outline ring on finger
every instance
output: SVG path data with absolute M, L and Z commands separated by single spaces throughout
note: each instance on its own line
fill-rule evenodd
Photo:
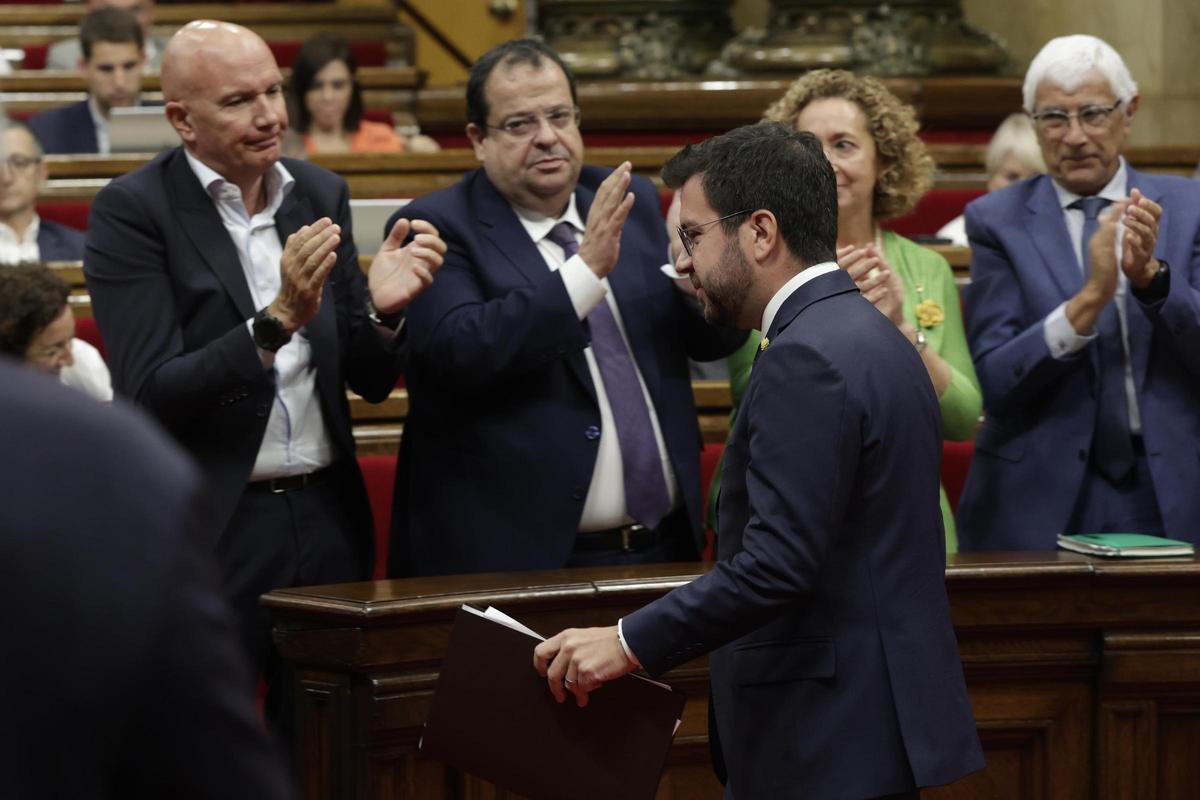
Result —
M 576 683 L 577 682 L 569 678 L 564 678 L 563 682 L 566 686 L 570 687 Z

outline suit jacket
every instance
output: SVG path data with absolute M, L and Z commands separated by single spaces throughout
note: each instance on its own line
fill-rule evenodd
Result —
M 968 205 L 966 217 L 972 252 L 972 281 L 965 294 L 968 337 L 987 411 L 958 510 L 960 540 L 964 550 L 1052 549 L 1072 514 L 1089 461 L 1096 411 L 1097 374 L 1095 345 L 1064 361 L 1051 356 L 1043 335 L 1043 320 L 1052 310 L 1079 291 L 1084 282 L 1050 178 L 1042 176 L 981 198 Z M 1200 183 L 1179 178 L 1147 175 L 1128 169 L 1128 184 L 1163 206 L 1155 255 L 1170 266 L 1170 289 L 1166 300 L 1148 306 L 1128 292 L 1126 304 L 1132 365 L 1150 471 L 1167 535 L 1200 543 L 1200 403 Z
M 85 241 L 84 233 L 73 228 L 40 217 L 37 240 L 40 259 L 44 261 L 81 261 L 83 257 Z
M 601 417 L 583 351 L 590 341 L 588 326 L 577 318 L 560 275 L 551 271 L 510 206 L 479 168 L 453 187 L 415 200 L 396 215 L 432 221 L 447 242 L 448 252 L 434 284 L 408 308 L 410 402 L 397 476 L 389 575 L 406 575 L 562 567 L 571 551 L 595 465 Z M 630 186 L 637 199 L 622 232 L 619 262 L 609 278 L 633 353 L 652 399 L 693 530 L 700 536 L 699 450 L 701 446 L 686 357 L 708 360 L 729 354 L 745 335 L 715 330 L 659 270 L 667 255 L 667 241 L 657 193 L 648 181 L 636 177 Z M 576 191 L 577 209 L 585 220 L 596 188 L 610 170 L 584 167 Z
M 0 426 L 0 479 L 7 491 L 0 509 L 0 625 L 14 644 L 0 661 L 0 795 L 16 798 L 285 798 L 291 796 L 282 760 L 267 743 L 248 691 L 251 675 L 234 641 L 229 612 L 218 594 L 216 573 L 190 536 L 204 516 L 198 474 L 187 458 L 139 415 L 119 406 L 103 405 L 11 361 L 0 359 L 0 416 L 20 423 Z
M 94 123 L 88 105 L 88 100 L 44 111 L 28 120 L 28 126 L 47 154 L 94 154 L 99 152 Z
M 719 509 L 718 561 L 708 574 L 622 619 L 624 638 L 652 676 L 710 651 L 714 750 L 728 770 L 728 791 L 734 798 L 863 798 L 947 783 L 983 766 L 944 589 L 944 544 L 938 497 L 942 431 L 937 399 L 918 354 L 898 330 L 863 298 L 845 272 L 837 271 L 807 281 L 784 302 L 767 335 L 770 342 L 754 366 L 726 452 Z
M 275 394 L 272 372 L 264 370 L 246 325 L 256 312 L 237 253 L 212 201 L 192 171 L 181 148 L 175 148 L 105 187 L 91 204 L 84 272 L 112 371 L 115 391 L 146 407 L 196 457 L 211 482 L 220 531 L 225 526 L 245 486 L 261 444 Z M 365 284 L 353 242 L 346 184 L 340 177 L 307 163 L 283 159 L 296 182 L 274 218 L 281 242 L 302 226 L 327 215 L 343 227 L 336 263 L 325 285 L 319 314 L 306 325 L 321 407 L 332 442 L 341 458 L 353 463 L 355 450 L 345 386 L 374 403 L 387 397 L 402 367 L 401 354 L 392 350 L 365 317 Z M 367 554 L 371 553 L 369 506 L 356 464 L 351 487 Z

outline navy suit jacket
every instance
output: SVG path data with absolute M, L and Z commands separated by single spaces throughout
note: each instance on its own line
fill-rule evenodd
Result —
M 577 318 L 560 275 L 550 269 L 511 208 L 480 168 L 452 187 L 418 199 L 395 215 L 432 221 L 449 246 L 445 261 L 432 286 L 408 308 L 410 406 L 403 437 L 396 487 L 389 575 L 411 575 L 562 567 L 572 548 L 595 465 L 601 417 L 583 350 L 591 342 L 587 324 Z M 655 408 L 687 512 L 697 538 L 700 518 L 699 453 L 701 446 L 686 357 L 708 360 L 728 354 L 744 340 L 744 333 L 714 330 L 659 269 L 667 257 L 667 241 L 657 193 L 649 181 L 636 176 L 631 184 L 636 200 L 622 233 L 619 261 L 609 278 L 633 353 Z M 577 210 L 585 220 L 596 188 L 610 170 L 584 166 L 576 191 Z
M 975 454 L 958 509 L 959 538 L 963 550 L 1054 549 L 1057 534 L 1065 532 L 1087 470 L 1096 413 L 1097 368 L 1094 343 L 1065 361 L 1052 358 L 1043 336 L 1044 317 L 1082 288 L 1084 281 L 1051 180 L 1043 175 L 978 199 L 966 208 L 966 223 L 972 251 L 971 282 L 965 294 L 968 339 L 984 396 L 986 418 L 975 443 Z M 1128 292 L 1126 305 L 1132 366 L 1150 471 L 1167 536 L 1200 542 L 1200 311 L 1200 184 L 1182 178 L 1147 175 L 1128 169 L 1128 185 L 1163 206 L 1155 257 L 1170 265 L 1170 290 L 1166 299 L 1148 306 Z
M 15 798 L 280 798 L 291 796 L 282 760 L 267 743 L 248 690 L 252 676 L 234 640 L 231 617 L 219 594 L 215 569 L 201 554 L 191 533 L 205 517 L 195 466 L 141 416 L 117 405 L 98 403 L 6 358 L 0 358 L 0 416 L 14 423 L 0 426 L 0 482 L 6 490 L 0 509 L 0 627 L 12 641 L 0 663 L 0 796 Z
M 115 391 L 148 408 L 198 460 L 212 484 L 220 531 L 225 527 L 247 482 L 261 444 L 275 394 L 273 372 L 264 370 L 246 324 L 256 312 L 238 255 L 214 205 L 189 166 L 182 148 L 175 148 L 105 187 L 91 205 L 84 270 L 98 325 L 105 342 Z M 353 242 L 346 183 L 334 174 L 306 162 L 282 160 L 296 182 L 274 218 L 281 242 L 301 227 L 327 215 L 343 228 L 336 263 L 324 287 L 320 311 L 303 330 L 311 345 L 321 409 L 333 444 L 342 459 L 353 463 L 355 450 L 345 386 L 374 403 L 387 397 L 402 367 L 402 353 L 393 351 L 365 317 L 365 282 Z M 356 463 L 352 470 L 352 501 L 370 563 L 372 529 L 365 491 Z
M 785 301 L 766 335 L 770 343 L 756 360 L 726 451 L 719 504 L 718 561 L 708 574 L 622 619 L 626 642 L 652 676 L 710 651 L 714 751 L 727 769 L 729 793 L 737 799 L 874 797 L 952 781 L 984 765 L 965 687 L 944 584 L 944 542 L 939 502 L 940 416 L 932 384 L 912 345 L 861 294 L 841 270 L 809 280 Z
M 40 261 L 82 261 L 85 243 L 85 237 L 84 233 L 73 228 L 43 218 L 39 220 L 39 229 L 37 239 Z
M 28 122 L 28 126 L 47 154 L 96 154 L 99 150 L 94 123 L 86 100 L 73 104 L 45 111 L 31 118 Z

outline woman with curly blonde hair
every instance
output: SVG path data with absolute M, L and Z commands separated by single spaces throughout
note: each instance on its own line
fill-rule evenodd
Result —
M 838 262 L 856 281 L 862 293 L 910 340 L 922 358 L 938 396 L 945 438 L 953 440 L 972 439 L 982 410 L 982 396 L 967 345 L 953 273 L 943 257 L 879 226 L 879 221 L 908 213 L 933 183 L 934 162 L 917 134 L 916 114 L 876 79 L 838 70 L 817 70 L 801 76 L 766 112 L 763 119 L 785 123 L 818 136 L 837 177 L 838 207 Z M 736 398 L 745 385 L 756 342 L 752 342 L 730 359 L 731 388 Z M 941 499 L 948 553 L 958 550 L 953 515 L 943 489 Z

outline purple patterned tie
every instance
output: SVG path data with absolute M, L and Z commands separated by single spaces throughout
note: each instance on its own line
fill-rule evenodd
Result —
M 591 347 L 599 368 L 616 426 L 623 467 L 626 507 L 629 515 L 650 529 L 655 529 L 669 510 L 670 499 L 648 409 L 631 354 L 620 332 L 607 300 L 602 300 L 587 316 L 591 337 Z M 562 248 L 567 259 L 578 253 L 579 246 L 572 225 L 560 221 L 546 237 Z

